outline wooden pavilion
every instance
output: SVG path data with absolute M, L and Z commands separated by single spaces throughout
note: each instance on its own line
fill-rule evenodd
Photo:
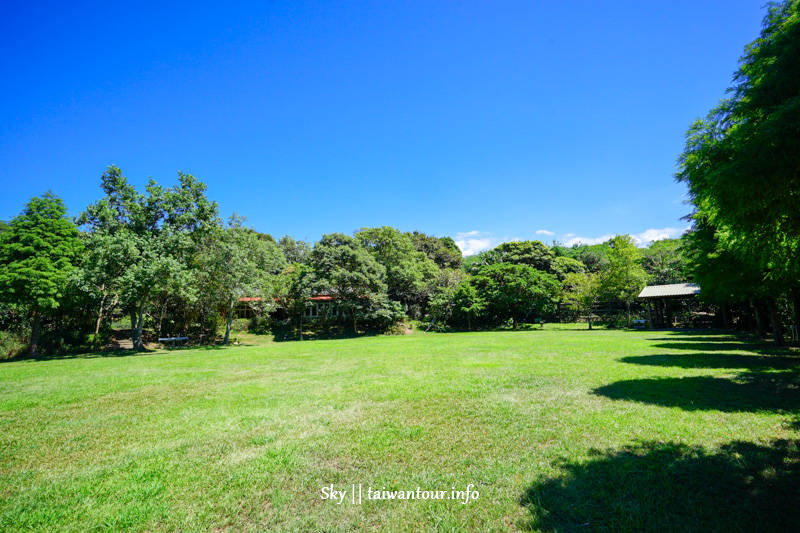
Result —
M 672 327 L 674 323 L 673 318 L 673 314 L 676 309 L 675 302 L 685 299 L 694 297 L 700 293 L 700 289 L 699 285 L 692 283 L 678 283 L 680 284 L 659 285 L 647 286 L 640 292 L 639 297 L 647 300 L 648 317 L 649 329 L 665 327 Z

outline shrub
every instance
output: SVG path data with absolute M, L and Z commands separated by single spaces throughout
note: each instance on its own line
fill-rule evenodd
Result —
M 271 321 L 268 317 L 260 316 L 256 316 L 251 317 L 248 327 L 248 332 L 255 334 L 267 334 L 271 333 Z
M 27 347 L 22 337 L 18 334 L 8 331 L 0 331 L 0 360 L 7 360 L 23 356 Z

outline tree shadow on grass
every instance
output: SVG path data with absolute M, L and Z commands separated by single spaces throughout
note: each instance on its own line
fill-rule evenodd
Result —
M 31 358 L 26 353 L 15 358 L 0 360 L 0 364 L 4 363 L 19 362 L 27 362 L 31 363 L 73 359 L 88 359 L 115 358 L 151 355 L 158 351 L 150 349 L 140 351 L 121 348 L 120 349 L 104 350 L 100 350 L 85 352 L 50 354 L 41 354 L 37 357 Z
M 680 331 L 668 336 L 648 338 L 648 340 L 655 343 L 653 347 L 674 350 L 688 350 L 702 352 L 735 351 L 747 351 L 767 355 L 789 355 L 798 353 L 788 348 L 776 347 L 772 342 L 764 340 L 757 340 L 753 336 L 737 331 L 720 330 L 719 334 L 708 334 L 708 332 Z
M 588 461 L 563 461 L 560 465 L 562 475 L 532 484 L 520 497 L 520 503 L 531 512 L 531 520 L 522 526 L 532 530 L 555 531 L 744 531 L 796 531 L 800 520 L 800 440 L 778 440 L 767 446 L 735 441 L 713 451 L 677 443 L 646 442 L 616 450 L 595 451 Z
M 763 342 L 756 343 L 726 339 L 720 339 L 719 341 L 713 342 L 701 342 L 697 341 L 681 342 L 666 342 L 653 344 L 654 348 L 673 350 L 689 350 L 697 352 L 741 351 L 745 351 L 767 355 L 787 355 L 798 352 L 793 352 L 789 349 L 785 348 L 776 348 L 774 345 Z
M 753 371 L 784 370 L 800 367 L 800 357 L 794 356 L 773 356 L 707 353 L 685 353 L 683 354 L 666 354 L 624 357 L 618 360 L 625 363 L 649 366 L 713 369 L 745 369 Z
M 726 412 L 800 412 L 800 376 L 796 370 L 786 372 L 748 372 L 731 379 L 702 376 L 678 378 L 657 378 L 628 380 L 620 381 L 594 389 L 591 393 L 615 400 L 633 401 L 669 407 L 678 407 L 688 411 L 707 410 L 714 410 Z
M 144 356 L 162 354 L 179 353 L 186 350 L 200 350 L 204 351 L 213 350 L 223 350 L 230 347 L 219 345 L 192 345 L 173 348 L 168 347 L 155 349 L 151 348 L 139 351 L 128 348 L 123 348 L 71 353 L 51 354 L 41 355 L 35 358 L 29 357 L 25 354 L 16 358 L 0 360 L 0 364 L 14 362 L 29 362 L 31 363 L 75 359 L 92 359 L 115 358 Z

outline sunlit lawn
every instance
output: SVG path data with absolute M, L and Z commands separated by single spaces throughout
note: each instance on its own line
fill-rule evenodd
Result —
M 484 333 L 422 334 L 165 351 L 133 355 L 0 363 L 0 527 L 7 530 L 232 530 L 535 530 L 770 531 L 795 529 L 800 521 L 800 359 L 792 352 L 772 352 L 769 346 L 709 332 L 590 331 L 547 325 L 544 330 Z M 477 500 L 366 500 L 366 489 L 461 492 L 471 483 Z M 341 505 L 322 498 L 321 488 L 333 484 L 338 491 L 363 486 L 362 503 L 353 505 L 350 491 Z

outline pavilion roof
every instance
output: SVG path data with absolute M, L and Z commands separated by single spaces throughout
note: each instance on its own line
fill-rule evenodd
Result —
M 692 296 L 700 293 L 700 286 L 694 283 L 678 283 L 680 284 L 657 285 L 647 286 L 639 293 L 639 298 L 671 298 Z

